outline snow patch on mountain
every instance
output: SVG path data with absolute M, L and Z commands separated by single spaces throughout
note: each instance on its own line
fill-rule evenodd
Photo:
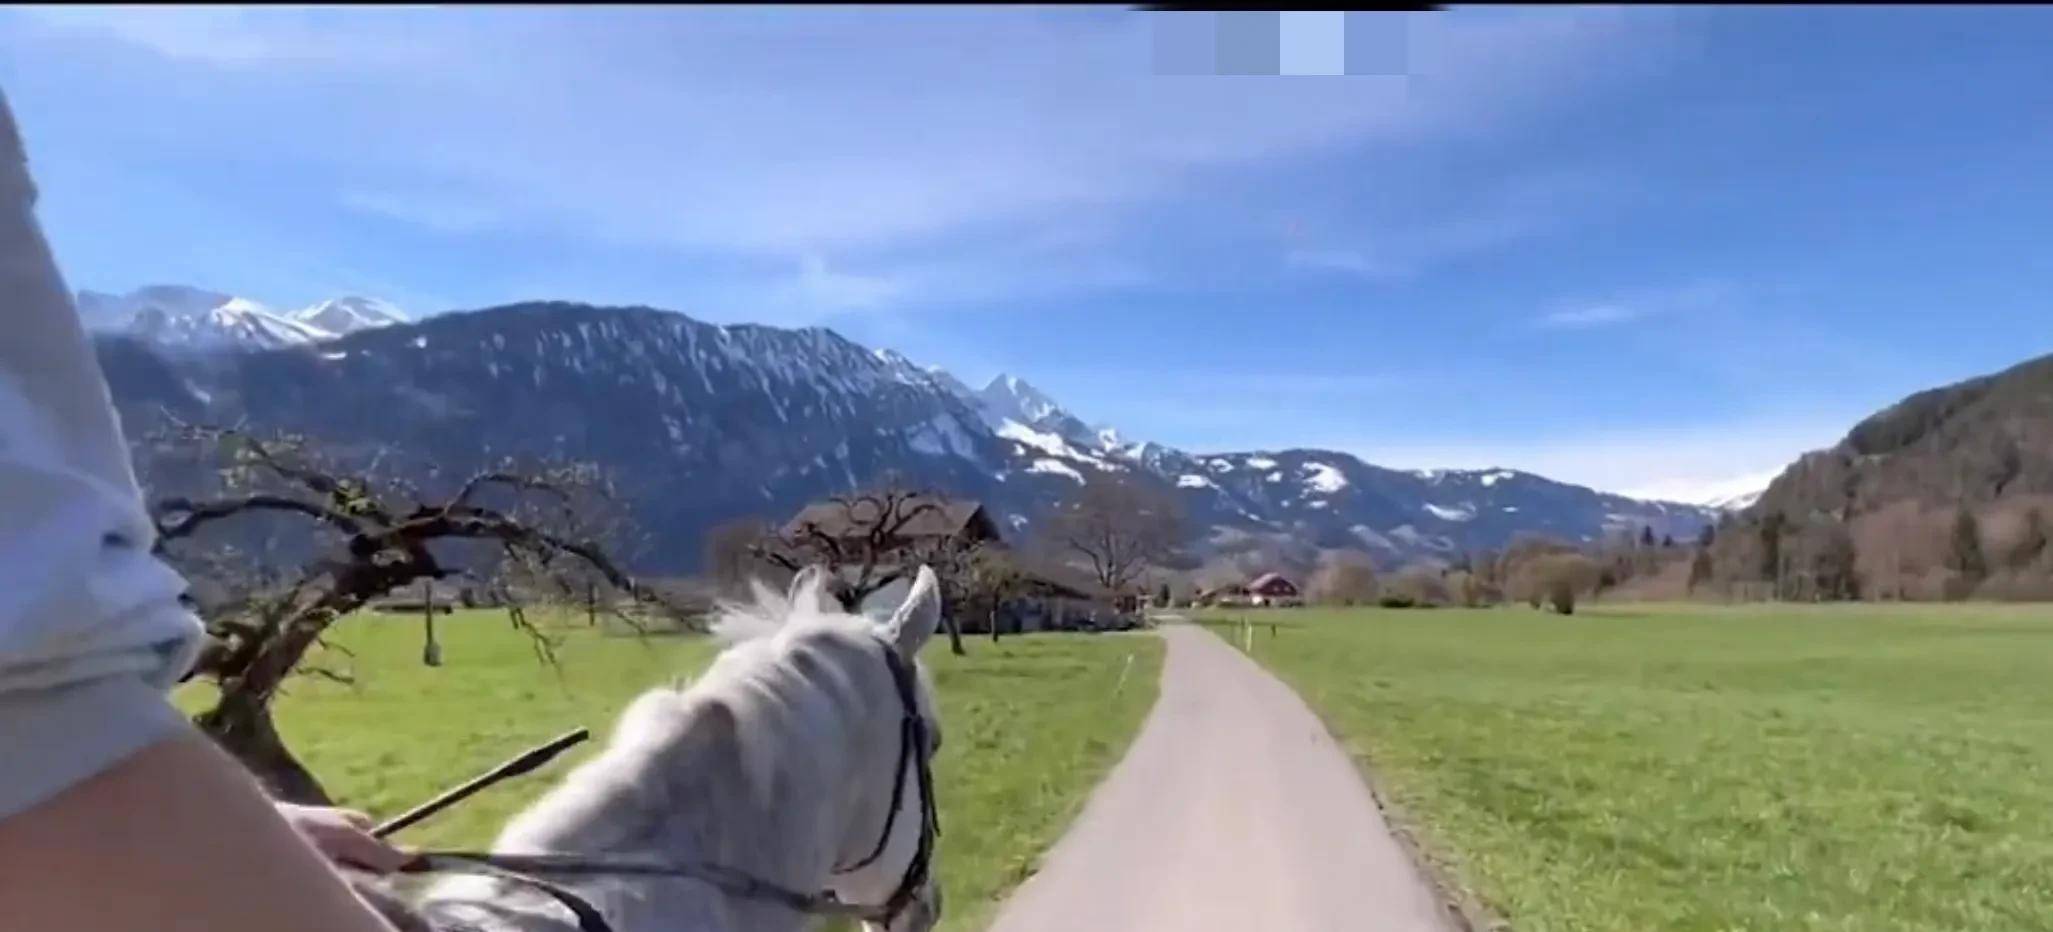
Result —
M 1176 485 L 1180 488 L 1217 488 L 1216 484 L 1209 478 L 1201 475 L 1191 474 L 1178 476 Z
M 1466 503 L 1459 507 L 1450 508 L 1430 503 L 1423 503 L 1423 509 L 1441 520 L 1453 522 L 1463 522 L 1473 520 L 1476 515 L 1474 506 Z
M 915 451 L 931 456 L 953 455 L 967 460 L 976 461 L 975 442 L 954 415 L 940 414 L 913 430 L 908 442 Z
M 1499 482 L 1515 477 L 1515 472 L 1501 470 L 1483 474 L 1478 480 L 1480 484 L 1486 488 L 1492 487 Z
M 1080 454 L 1066 443 L 1060 436 L 1050 432 L 1039 431 L 1016 420 L 1007 419 L 996 430 L 997 435 L 1056 457 L 1082 458 Z
M 1045 458 L 1035 460 L 1029 467 L 1029 472 L 1040 473 L 1047 473 L 1065 476 L 1082 485 L 1085 481 L 1083 475 L 1071 466 L 1058 460 Z
M 1325 494 L 1333 494 L 1348 486 L 1348 481 L 1339 469 L 1329 464 L 1318 462 L 1307 462 L 1303 467 L 1309 474 L 1304 481 L 1307 488 L 1314 492 Z
M 1257 470 L 1267 470 L 1274 469 L 1277 465 L 1276 461 L 1265 456 L 1252 456 L 1244 459 L 1243 463 L 1246 467 Z

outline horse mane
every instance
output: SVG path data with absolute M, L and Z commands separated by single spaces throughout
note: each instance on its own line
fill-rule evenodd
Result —
M 730 646 L 772 636 L 791 623 L 803 623 L 851 617 L 828 609 L 831 601 L 826 592 L 824 575 L 815 574 L 804 580 L 791 595 L 779 593 L 758 579 L 749 580 L 753 600 L 744 602 L 723 600 L 718 603 L 711 629 L 715 637 Z
M 860 691 L 844 672 L 851 662 L 829 662 L 830 657 L 867 649 L 876 642 L 873 621 L 838 611 L 817 576 L 787 597 L 755 581 L 751 602 L 721 602 L 711 630 L 726 646 L 701 675 L 642 693 L 619 716 L 608 745 L 507 826 L 501 841 L 559 839 L 571 824 L 592 824 L 594 809 L 620 806 L 623 796 L 635 797 L 639 811 L 665 811 L 671 800 L 649 789 L 624 793 L 623 787 L 669 786 L 669 781 L 649 779 L 650 771 L 665 771 L 681 755 L 723 751 L 737 758 L 742 778 L 756 803 L 769 805 L 780 760 L 806 760 L 810 755 L 790 753 L 792 749 L 816 746 L 846 731 L 848 710 L 860 701 Z

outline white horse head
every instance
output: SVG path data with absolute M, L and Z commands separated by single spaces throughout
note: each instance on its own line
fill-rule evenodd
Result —
M 493 847 L 494 853 L 574 855 L 669 863 L 713 863 L 793 891 L 830 892 L 843 903 L 883 904 L 893 896 L 932 842 L 921 764 L 940 744 L 932 687 L 915 658 L 937 628 L 942 605 L 934 573 L 922 566 L 903 603 L 882 619 L 844 613 L 827 593 L 825 571 L 809 567 L 782 596 L 757 583 L 753 604 L 724 605 L 714 631 L 729 645 L 693 684 L 644 693 L 622 714 L 609 745 L 507 826 Z M 813 918 L 777 903 L 739 896 L 694 878 L 549 878 L 594 905 L 617 932 L 797 932 Z M 420 910 L 431 922 L 526 930 L 575 928 L 561 906 L 518 884 L 484 877 L 454 877 L 434 885 Z M 930 866 L 890 924 L 865 923 L 869 932 L 925 932 L 939 920 L 939 896 Z M 908 679 L 923 729 L 907 729 L 900 678 Z M 924 732 L 924 746 L 905 751 L 909 735 Z

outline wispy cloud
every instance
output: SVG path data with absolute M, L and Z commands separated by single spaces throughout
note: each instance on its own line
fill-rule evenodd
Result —
M 1614 304 L 1600 304 L 1550 312 L 1538 319 L 1538 326 L 1549 329 L 1581 329 L 1626 323 L 1646 316 L 1647 309 Z
M 1308 221 L 1296 219 L 1285 225 L 1285 265 L 1298 269 L 1351 275 L 1378 282 L 1400 281 L 1427 273 L 1435 268 L 1569 229 L 1616 200 L 1617 180 L 1588 172 L 1559 170 L 1533 170 L 1432 196 L 1416 192 L 1403 202 L 1384 195 L 1363 203 L 1346 203 L 1343 216 L 1323 220 L 1324 229 L 1308 230 Z
M 492 209 L 481 201 L 457 199 L 444 195 L 413 194 L 403 195 L 383 191 L 354 190 L 343 192 L 338 199 L 341 206 L 351 211 L 416 225 L 440 232 L 451 233 L 469 233 L 502 226 L 506 221 L 505 213 Z
M 1314 250 L 1308 249 L 1292 249 L 1285 254 L 1285 264 L 1296 268 L 1340 272 L 1373 279 L 1384 279 L 1396 277 L 1400 272 L 1396 266 L 1376 261 L 1360 252 L 1343 249 Z
M 218 108 L 151 129 L 184 145 L 207 138 L 316 177 L 376 177 L 390 185 L 338 184 L 344 205 L 444 233 L 506 233 L 773 262 L 831 254 L 835 270 L 800 283 L 823 300 L 853 306 L 911 299 L 929 282 L 984 263 L 963 245 L 993 238 L 1033 239 L 1041 229 L 1208 192 L 1228 173 L 1352 147 L 1414 147 L 1552 106 L 1639 42 L 1646 15 L 1608 9 L 1408 16 L 1412 77 L 1291 81 L 1146 77 L 1152 26 L 1144 13 L 1066 17 L 1014 10 L 876 11 L 508 8 L 200 9 L 105 8 L 23 14 L 69 42 L 97 41 L 98 81 L 203 86 Z M 1504 235 L 1501 218 L 1411 229 L 1308 254 L 1310 264 L 1360 274 L 1397 274 Z M 1117 285 L 1150 275 L 1130 256 L 1113 256 L 1080 282 Z M 835 277 L 860 274 L 898 281 L 897 291 Z M 1172 232 L 1190 238 L 1215 225 L 1198 223 Z M 1092 258 L 1077 248 L 1064 261 L 1086 267 Z M 1030 274 L 1002 279 L 1033 287 Z
M 1708 279 L 1675 286 L 1627 290 L 1599 300 L 1566 301 L 1533 319 L 1533 327 L 1545 330 L 1583 330 L 1628 324 L 1656 316 L 1716 309 L 1731 299 L 1734 290 L 1722 282 Z
M 878 307 L 890 302 L 904 290 L 904 282 L 885 276 L 862 275 L 830 270 L 823 258 L 815 254 L 808 254 L 803 259 L 794 285 L 803 303 L 807 306 L 829 311 L 860 310 Z

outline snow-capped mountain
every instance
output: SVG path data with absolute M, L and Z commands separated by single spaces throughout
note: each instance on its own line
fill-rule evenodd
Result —
M 313 343 L 332 338 L 332 333 L 277 312 L 253 300 L 184 286 L 148 286 L 120 296 L 84 290 L 76 297 L 81 317 L 90 327 L 123 331 L 162 346 L 184 349 L 269 348 Z
M 1718 497 L 1702 503 L 1705 507 L 1722 512 L 1732 512 L 1743 511 L 1758 502 L 1766 490 L 1765 486 L 1751 491 Z
M 1002 420 L 1008 419 L 1031 425 L 1052 419 L 1069 417 L 1067 412 L 1051 398 L 1023 380 L 1007 374 L 999 374 L 977 394 L 992 417 Z
M 182 285 L 154 285 L 120 295 L 84 290 L 76 295 L 81 318 L 91 330 L 129 334 L 160 346 L 180 350 L 267 349 L 314 344 L 360 330 L 406 322 L 405 314 L 383 300 L 353 296 L 329 300 L 297 311 L 282 312 L 250 299 Z
M 1090 426 L 1036 387 L 1015 376 L 1000 373 L 982 389 L 965 398 L 978 407 L 993 431 L 1016 438 L 1053 436 L 1077 456 L 1096 461 L 1114 452 L 1121 444 L 1119 434 L 1111 429 Z M 1046 449 L 1051 442 L 1046 440 L 1022 441 Z
M 892 475 L 984 502 L 1010 534 L 1023 537 L 1049 503 L 1109 472 L 1139 472 L 1177 491 L 1195 536 L 1209 541 L 1296 540 L 1315 546 L 1366 548 L 1391 564 L 1502 545 L 1515 533 L 1535 530 L 1578 540 L 1641 524 L 1681 539 L 1714 516 L 1704 508 L 1630 500 L 1509 470 L 1422 473 L 1382 469 L 1345 453 L 1311 450 L 1194 454 L 1091 427 L 1033 386 L 1005 375 L 974 391 L 943 370 L 858 345 L 829 330 L 707 324 L 670 311 L 535 302 L 363 329 L 322 342 L 315 352 L 233 352 L 200 359 L 132 339 L 101 340 L 103 365 L 125 418 L 152 418 L 167 410 L 183 417 L 302 431 L 346 449 L 390 447 L 452 475 L 514 453 L 593 461 L 610 470 L 653 542 L 650 565 L 682 570 L 697 564 L 705 530 L 737 516 L 783 519 L 810 500 Z
M 343 335 L 361 330 L 406 323 L 410 320 L 399 308 L 383 300 L 358 296 L 348 296 L 323 301 L 294 313 L 292 319 L 334 335 Z
M 1680 481 L 1661 484 L 1631 491 L 1630 496 L 1643 499 L 1675 501 L 1698 505 L 1720 512 L 1745 510 L 1755 504 L 1770 485 L 1782 473 L 1780 468 L 1750 473 L 1713 481 Z

